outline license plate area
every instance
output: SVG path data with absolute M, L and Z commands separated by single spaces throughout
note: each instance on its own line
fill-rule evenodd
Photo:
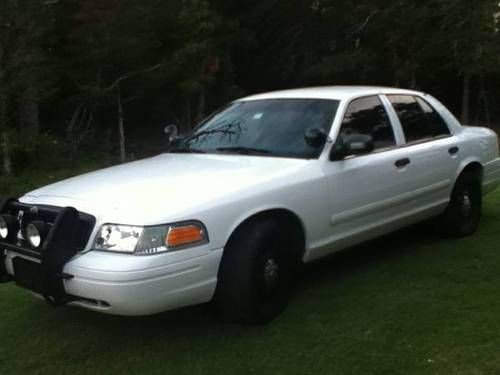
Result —
M 25 259 L 20 257 L 17 257 L 12 260 L 13 264 L 14 272 L 14 279 L 15 283 L 19 286 L 40 294 L 42 293 L 41 265 L 38 263 L 31 261 Z

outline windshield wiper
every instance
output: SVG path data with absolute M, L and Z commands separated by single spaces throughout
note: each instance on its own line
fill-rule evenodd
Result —
M 239 154 L 247 155 L 258 154 L 271 154 L 271 151 L 263 149 L 247 147 L 240 146 L 237 146 L 233 147 L 223 147 L 217 148 L 217 151 L 224 152 L 233 152 Z

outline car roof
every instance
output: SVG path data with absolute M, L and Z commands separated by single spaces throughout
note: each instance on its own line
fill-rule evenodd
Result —
M 328 87 L 316 87 L 295 89 L 258 94 L 239 99 L 239 101 L 249 101 L 275 99 L 319 99 L 342 100 L 348 100 L 355 97 L 384 94 L 403 94 L 420 95 L 423 93 L 417 91 L 395 88 L 371 86 L 330 86 Z

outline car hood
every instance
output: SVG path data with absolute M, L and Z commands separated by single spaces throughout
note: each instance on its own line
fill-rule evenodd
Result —
M 299 172 L 308 162 L 308 160 L 231 155 L 165 154 L 155 157 L 97 171 L 79 176 L 37 189 L 27 194 L 21 200 L 27 203 L 72 206 L 95 215 L 114 211 L 117 218 L 129 217 L 129 221 L 138 220 L 140 213 L 149 212 L 159 209 L 173 213 L 180 217 L 194 208 L 212 204 L 218 200 L 234 198 L 244 191 L 250 192 L 258 186 L 272 189 L 276 181 L 285 179 L 291 174 Z

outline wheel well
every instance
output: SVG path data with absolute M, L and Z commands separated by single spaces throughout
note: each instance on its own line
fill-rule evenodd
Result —
M 228 244 L 238 231 L 247 225 L 256 221 L 272 218 L 278 222 L 283 227 L 283 231 L 293 247 L 293 251 L 296 253 L 298 261 L 302 261 L 302 258 L 305 252 L 306 240 L 305 230 L 302 222 L 296 214 L 286 209 L 273 209 L 271 210 L 263 211 L 253 215 L 242 222 L 238 226 L 231 234 L 227 242 Z
M 478 162 L 472 162 L 465 167 L 460 174 L 460 176 L 467 175 L 465 174 L 470 174 L 474 176 L 480 180 L 478 181 L 482 181 L 483 177 L 483 166 Z

